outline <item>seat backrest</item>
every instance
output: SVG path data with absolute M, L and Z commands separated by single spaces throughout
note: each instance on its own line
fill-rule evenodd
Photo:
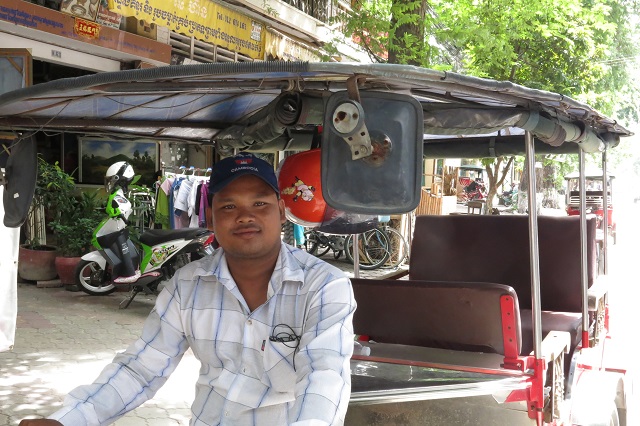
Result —
M 521 349 L 520 316 L 516 294 L 513 289 L 505 285 L 479 282 L 469 283 L 396 280 L 351 279 L 358 306 L 354 315 L 354 333 L 361 335 L 366 335 L 376 342 L 479 352 L 497 353 L 514 357 L 518 355 Z M 503 296 L 507 298 L 506 306 L 502 306 Z M 509 340 L 505 349 L 505 334 Z M 506 333 L 503 327 L 509 327 Z M 512 308 L 508 307 L 510 301 Z
M 409 280 L 489 282 L 504 284 L 513 288 L 518 295 L 521 309 L 531 309 L 531 275 L 529 251 L 528 216 L 522 215 L 450 215 L 446 216 L 417 216 L 411 252 Z M 578 216 L 568 217 L 538 216 L 538 236 L 540 259 L 540 286 L 542 310 L 568 312 L 581 312 L 580 220 Z M 595 218 L 589 218 L 587 225 L 587 245 L 588 285 L 592 286 L 596 273 L 596 244 L 595 239 L 596 227 Z

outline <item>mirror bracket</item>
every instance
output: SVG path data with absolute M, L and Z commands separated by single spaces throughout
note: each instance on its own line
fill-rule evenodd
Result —
M 332 116 L 332 124 L 331 129 L 347 143 L 351 151 L 352 160 L 357 160 L 371 155 L 372 151 L 371 140 L 369 132 L 365 124 L 364 117 L 364 111 L 360 102 L 352 99 L 348 99 L 338 104 L 333 111 Z
M 338 104 L 332 113 L 332 130 L 348 144 L 354 161 L 371 155 L 373 151 L 370 135 L 365 123 L 365 118 L 364 111 L 361 104 L 361 100 L 358 85 L 367 81 L 365 76 L 352 75 L 346 82 L 348 99 Z

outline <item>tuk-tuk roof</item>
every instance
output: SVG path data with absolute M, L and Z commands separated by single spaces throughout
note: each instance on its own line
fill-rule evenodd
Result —
M 552 148 L 565 152 L 577 151 L 578 147 L 590 152 L 618 144 L 619 137 L 631 135 L 630 131 L 587 105 L 560 94 L 528 88 L 511 83 L 404 65 L 376 64 L 275 62 L 219 63 L 175 66 L 104 73 L 43 83 L 0 95 L 0 129 L 14 131 L 55 130 L 139 140 L 143 139 L 177 141 L 216 145 L 223 148 L 234 138 L 224 131 L 235 125 L 250 125 L 265 116 L 274 116 L 269 112 L 278 96 L 285 92 L 298 94 L 305 100 L 325 100 L 329 92 L 346 90 L 350 80 L 357 79 L 359 91 L 379 91 L 409 94 L 419 101 L 424 111 L 424 132 L 430 136 L 425 142 L 425 156 L 465 158 L 501 155 L 503 147 L 521 143 L 523 136 L 514 134 L 510 129 L 519 128 L 530 130 L 537 139 L 539 153 Z M 318 124 L 301 123 L 288 129 L 290 138 L 311 134 Z M 309 103 L 311 109 L 304 111 L 307 119 L 323 109 L 323 102 Z M 246 148 L 259 151 L 266 140 L 252 140 Z M 460 146 L 453 152 L 442 152 L 453 146 Z M 553 135 L 544 133 L 553 126 Z

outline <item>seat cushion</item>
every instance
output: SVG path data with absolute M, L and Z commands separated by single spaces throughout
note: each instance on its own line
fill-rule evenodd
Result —
M 581 339 L 582 323 L 582 315 L 579 313 L 541 311 L 542 333 L 542 339 L 551 331 L 564 331 L 570 333 L 571 343 L 571 352 L 577 346 Z M 528 309 L 521 309 L 522 348 L 521 355 L 525 356 L 529 354 L 533 351 L 533 338 L 532 311 Z
M 353 279 L 351 281 L 358 306 L 353 319 L 354 332 L 358 335 L 366 335 L 376 342 L 467 351 L 505 354 L 519 351 L 521 343 L 520 315 L 517 295 L 511 287 L 500 284 L 477 282 L 471 283 L 398 280 Z M 514 310 L 510 312 L 515 341 L 515 345 L 505 348 L 505 341 L 503 320 L 506 316 L 503 305 L 505 296 L 510 298 Z

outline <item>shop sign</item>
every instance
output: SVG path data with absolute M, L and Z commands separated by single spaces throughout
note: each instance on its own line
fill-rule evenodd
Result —
M 107 8 L 100 5 L 96 19 L 96 22 L 104 26 L 108 26 L 119 30 L 121 23 L 121 19 L 122 19 L 121 15 L 109 11 Z
M 108 27 L 101 27 L 90 21 L 82 20 L 85 24 L 79 24 L 74 17 L 57 11 L 32 4 L 22 0 L 0 0 L 0 21 L 8 22 L 12 24 L 83 42 L 89 45 L 94 45 L 136 56 L 142 59 L 147 59 L 168 64 L 171 60 L 171 46 L 154 41 L 146 38 L 140 37 Z M 80 49 L 76 50 L 90 51 L 88 47 L 84 50 Z
M 214 44 L 256 59 L 264 59 L 265 31 L 264 24 L 251 18 L 208 0 L 157 0 L 153 2 L 133 0 L 108 0 L 109 10 L 124 16 L 134 16 L 138 19 L 168 27 L 172 31 Z
M 89 38 L 95 39 L 99 38 L 100 30 L 100 25 L 93 22 L 88 21 L 79 18 L 75 18 L 74 32 L 79 35 Z
M 71 15 L 77 17 L 88 20 L 95 21 L 96 15 L 98 11 L 99 4 L 99 0 L 67 0 L 60 3 L 60 11 Z

